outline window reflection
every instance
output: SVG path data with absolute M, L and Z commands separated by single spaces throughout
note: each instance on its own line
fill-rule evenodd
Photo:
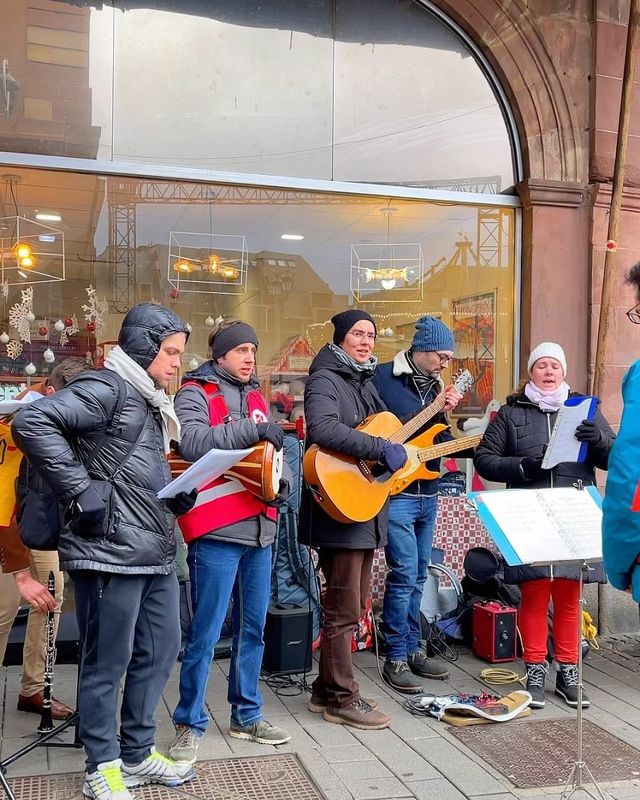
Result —
M 309 178 L 411 185 L 490 193 L 506 191 L 514 184 L 509 138 L 500 108 L 483 73 L 468 50 L 444 24 L 411 1 L 368 0 L 366 15 L 350 0 L 321 0 L 312 4 L 263 4 L 252 14 L 234 0 L 213 3 L 191 0 L 174 12 L 175 4 L 132 0 L 114 6 L 60 0 L 44 9 L 32 0 L 15 0 L 13 13 L 3 16 L 5 52 L 0 115 L 0 149 L 11 151 Z

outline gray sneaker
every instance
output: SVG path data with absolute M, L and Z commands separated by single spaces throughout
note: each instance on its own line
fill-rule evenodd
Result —
M 444 680 L 449 679 L 449 673 L 446 667 L 428 658 L 424 650 L 418 649 L 416 652 L 409 654 L 407 662 L 412 672 L 416 675 L 427 679 Z
M 196 762 L 197 750 L 200 742 L 201 736 L 195 729 L 187 725 L 178 724 L 176 727 L 176 735 L 169 747 L 168 753 L 170 758 L 174 761 L 192 764 Z
M 383 676 L 392 688 L 399 692 L 406 694 L 419 694 L 423 693 L 423 687 L 422 683 L 412 672 L 406 661 L 386 661 L 383 667 Z
M 233 722 L 230 723 L 229 733 L 231 737 L 253 741 L 261 744 L 276 745 L 284 744 L 291 739 L 291 735 L 285 730 L 274 725 L 263 719 L 256 722 L 243 726 Z

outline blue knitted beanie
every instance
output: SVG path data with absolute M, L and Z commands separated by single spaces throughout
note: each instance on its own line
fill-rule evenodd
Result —
M 452 332 L 446 325 L 436 318 L 428 316 L 424 316 L 419 318 L 415 325 L 416 331 L 411 346 L 413 350 L 425 352 L 436 351 L 454 351 L 454 337 Z

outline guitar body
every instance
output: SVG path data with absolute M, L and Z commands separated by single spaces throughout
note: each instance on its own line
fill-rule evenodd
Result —
M 371 520 L 380 512 L 391 491 L 393 476 L 388 471 L 377 477 L 370 472 L 371 463 L 359 462 L 353 457 L 320 448 L 316 445 L 312 445 L 305 454 L 303 464 L 304 477 L 316 500 L 327 514 L 333 519 L 342 523 L 365 522 Z M 397 417 L 389 412 L 381 412 L 365 419 L 357 429 L 371 435 L 387 439 L 403 426 Z
M 427 464 L 422 462 L 418 456 L 418 450 L 432 446 L 437 435 L 449 427 L 443 424 L 436 424 L 404 445 L 408 455 L 408 460 L 404 467 L 393 475 L 391 493 L 395 495 L 401 492 L 414 482 L 422 479 L 431 480 L 439 477 L 439 472 L 428 469 Z

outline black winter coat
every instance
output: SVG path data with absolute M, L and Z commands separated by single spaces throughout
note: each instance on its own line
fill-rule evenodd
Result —
M 371 374 L 359 372 L 340 361 L 326 344 L 315 358 L 310 367 L 310 376 L 306 383 L 304 405 L 307 430 L 307 445 L 314 444 L 364 460 L 377 461 L 381 458 L 384 440 L 354 429 L 368 416 L 386 409 L 373 384 Z M 386 545 L 387 533 L 388 501 L 378 515 L 368 522 L 346 524 L 335 521 L 322 510 L 305 484 L 302 494 L 299 537 L 300 541 L 315 548 L 373 549 Z
M 117 405 L 119 386 L 107 369 L 84 373 L 54 396 L 44 398 L 21 410 L 12 422 L 12 433 L 16 443 L 64 507 L 88 486 L 92 479 L 107 480 L 113 473 L 109 532 L 103 539 L 86 539 L 63 527 L 59 545 L 61 567 L 66 570 L 89 569 L 117 573 L 146 574 L 168 574 L 173 571 L 176 548 L 174 529 L 175 519 L 155 494 L 172 479 L 165 455 L 160 416 L 131 384 L 125 381 L 126 397 L 120 416 L 118 431 L 106 437 L 88 471 L 84 465 L 103 435 Z M 128 453 L 137 441 L 133 452 L 125 462 Z
M 595 485 L 595 468 L 606 470 L 610 451 L 615 435 L 598 407 L 593 421 L 602 433 L 601 442 L 595 446 L 589 445 L 586 459 L 583 463 L 564 462 L 548 471 L 548 477 L 538 481 L 529 481 L 522 474 L 519 467 L 523 459 L 529 456 L 537 458 L 542 456 L 555 422 L 556 413 L 541 411 L 539 407 L 528 399 L 524 393 L 510 395 L 487 428 L 474 456 L 474 466 L 481 477 L 491 481 L 507 483 L 507 488 L 543 488 L 572 486 L 580 479 L 584 485 Z M 518 583 L 551 576 L 579 580 L 579 570 L 577 566 L 534 567 L 527 566 L 512 567 L 506 566 L 505 571 L 505 582 Z M 606 582 L 603 566 L 598 565 L 586 577 L 586 582 Z M 579 393 L 571 393 L 572 398 Z

